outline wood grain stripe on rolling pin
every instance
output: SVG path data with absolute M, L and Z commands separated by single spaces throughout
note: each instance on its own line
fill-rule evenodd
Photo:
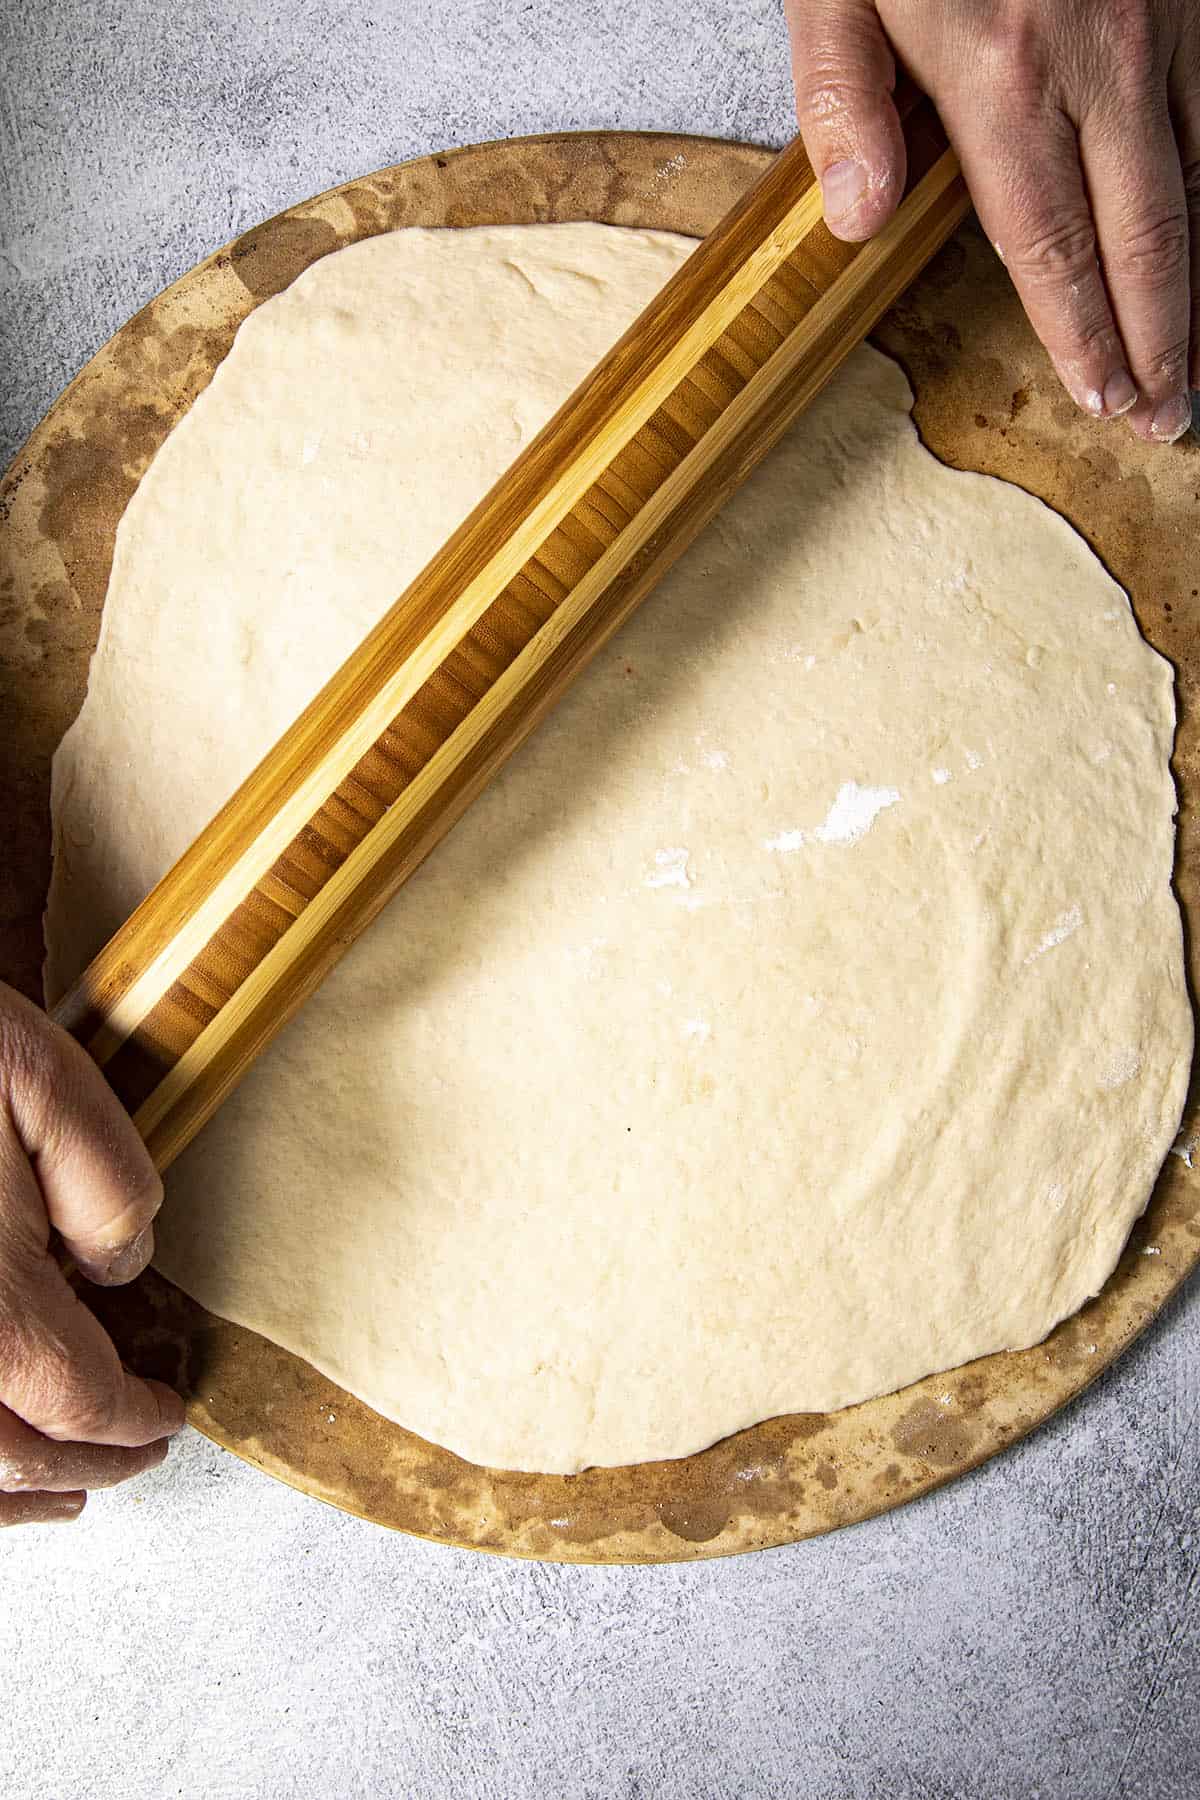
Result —
M 548 531 L 529 534 L 504 497 L 528 460 L 573 411 L 594 401 L 593 384 L 643 335 L 674 281 L 514 467 L 96 962 L 64 1010 L 79 1035 L 103 1052 L 114 1087 L 132 1109 L 160 1168 L 179 1152 L 258 1053 L 545 712 L 553 700 L 737 485 L 967 210 L 965 192 L 929 108 L 909 118 L 910 191 L 893 225 L 868 247 L 842 245 L 812 220 L 791 253 L 754 285 L 730 277 L 711 294 L 701 317 L 726 321 L 717 336 L 700 345 L 694 318 L 658 363 L 669 362 L 672 382 L 650 381 L 644 365 L 627 399 L 574 457 L 591 478 L 548 470 L 541 499 L 560 488 L 576 497 Z M 475 576 L 497 564 L 513 572 L 455 642 L 449 621 L 463 595 L 445 574 L 474 528 L 488 519 L 511 534 Z M 416 652 L 425 677 L 347 767 L 317 752 L 350 738 L 364 715 L 377 721 L 386 684 L 410 677 Z M 254 847 L 254 818 L 273 827 L 253 884 L 230 904 L 228 878 Z M 317 792 L 326 788 L 314 810 L 287 811 L 291 837 L 277 823 L 292 794 Z M 816 205 L 810 178 L 799 203 L 793 176 L 784 221 Z M 685 276 L 730 228 L 728 220 L 680 272 Z M 433 621 L 401 657 L 398 649 L 417 628 L 411 615 Z M 753 211 L 761 183 L 731 216 L 734 223 Z M 217 923 L 208 936 L 188 925 L 198 915 Z M 224 898 L 206 912 L 204 879 Z M 742 304 L 731 316 L 718 302 L 732 291 Z M 635 398 L 642 423 L 631 435 L 625 430 Z M 512 543 L 525 547 L 533 550 L 517 568 Z M 128 1011 L 112 1028 L 111 1014 L 123 998 Z

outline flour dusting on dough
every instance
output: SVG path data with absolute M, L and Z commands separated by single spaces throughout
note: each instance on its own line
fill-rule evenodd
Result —
M 880 813 L 898 803 L 901 798 L 899 791 L 891 787 L 866 787 L 851 781 L 841 786 L 825 820 L 813 833 L 815 840 L 828 844 L 849 845 L 859 840 L 869 830 Z
M 1123 1047 L 1112 1056 L 1101 1077 L 1101 1085 L 1105 1090 L 1110 1091 L 1123 1087 L 1139 1075 L 1142 1065 L 1142 1056 L 1138 1047 L 1130 1045 Z
M 1024 960 L 1027 965 L 1035 961 L 1047 952 L 1063 943 L 1079 929 L 1083 921 L 1082 911 L 1078 905 L 1074 905 L 1058 919 L 1055 925 L 1042 938 L 1036 948 L 1027 955 Z
M 644 886 L 653 889 L 671 887 L 691 887 L 691 877 L 688 871 L 689 853 L 686 848 L 663 848 L 654 853 L 655 871 L 645 877 Z
M 902 797 L 896 788 L 862 786 L 852 780 L 842 784 L 823 822 L 812 831 L 811 839 L 824 844 L 851 845 L 864 836 L 881 812 L 898 803 Z M 793 829 L 763 840 L 763 847 L 776 854 L 790 854 L 804 847 L 811 835 L 800 829 Z

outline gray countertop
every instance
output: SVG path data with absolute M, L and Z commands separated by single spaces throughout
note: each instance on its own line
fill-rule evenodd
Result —
M 703 1796 L 981 1800 L 1187 1796 L 1200 1791 L 1200 1624 L 1196 1615 L 1200 1291 L 1195 1282 L 1108 1377 L 1033 1439 L 963 1481 L 898 1513 L 806 1545 L 726 1562 L 651 1570 L 572 1569 L 508 1563 L 397 1538 L 287 1491 L 188 1433 L 163 1471 L 91 1502 L 79 1525 L 9 1532 L 0 1547 L 0 1792 L 17 1800 L 469 1795 L 488 1800 Z M 35 0 L 0 23 L 0 456 L 6 461 L 64 383 L 126 316 L 210 250 L 279 208 L 354 174 L 440 146 L 531 131 L 596 126 L 678 129 L 779 143 L 792 127 L 779 0 L 345 0 L 196 0 L 185 10 L 145 0 Z

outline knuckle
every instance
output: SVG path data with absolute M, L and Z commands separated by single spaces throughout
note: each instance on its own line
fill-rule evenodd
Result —
M 40 1428 L 47 1436 L 60 1441 L 90 1441 L 110 1427 L 115 1416 L 117 1404 L 117 1384 L 109 1374 L 96 1370 L 78 1371 L 68 1367 L 58 1370 L 52 1393 L 46 1399 Z
M 73 1093 L 73 1085 L 59 1033 L 32 1011 L 0 1005 L 0 1088 L 9 1098 L 9 1107 L 14 1120 L 23 1120 L 41 1137 L 52 1131 L 64 1099 Z
M 1110 318 L 1106 314 L 1102 316 L 1090 316 L 1073 322 L 1072 332 L 1076 349 L 1085 355 L 1101 352 L 1108 356 L 1117 346 L 1117 336 Z
M 1111 256 L 1107 257 L 1110 273 L 1131 282 L 1153 289 L 1174 282 L 1187 270 L 1189 250 L 1189 233 L 1187 217 L 1184 211 L 1173 209 L 1147 214 L 1125 228 Z
M 23 1008 L 18 1010 L 10 1004 L 0 1004 L 0 1079 L 7 1090 L 27 1079 L 39 1066 L 33 1042 L 35 1034 Z
M 850 82 L 844 75 L 825 66 L 811 69 L 800 85 L 799 98 L 801 112 L 817 125 L 827 126 L 841 122 L 857 108 L 863 97 L 861 85 Z
M 992 61 L 1011 72 L 1022 87 L 1032 83 L 1034 91 L 1040 91 L 1045 85 L 1048 58 L 1044 34 L 1037 19 L 1023 12 L 1007 23 L 1003 37 L 993 37 L 989 46 Z
M 1050 49 L 1043 10 L 1031 0 L 1018 0 L 1005 7 L 979 8 L 975 19 L 976 48 L 983 70 L 992 83 L 1000 83 L 1000 90 L 1026 94 L 1039 93 L 1046 87 L 1050 60 Z
M 25 1319 L 25 1309 L 12 1284 L 17 1272 L 12 1268 L 9 1247 L 6 1243 L 5 1256 L 4 1285 L 0 1287 L 0 1391 L 11 1381 L 12 1377 L 25 1370 L 35 1355 Z
M 1109 55 L 1115 58 L 1114 65 L 1128 81 L 1143 87 L 1153 76 L 1158 62 L 1158 39 L 1152 7 L 1144 0 L 1107 0 L 1101 22 L 1107 29 Z
M 1095 269 L 1097 258 L 1096 234 L 1091 219 L 1075 215 L 1036 223 L 1013 248 L 1008 257 L 1013 273 L 1038 283 L 1055 283 L 1073 280 Z
M 895 60 L 876 36 L 849 29 L 838 44 L 814 44 L 807 47 L 797 69 L 797 96 L 802 114 L 821 124 L 835 123 L 849 116 L 871 111 L 887 101 L 895 76 Z
M 0 1384 L 21 1366 L 25 1348 L 23 1337 L 15 1321 L 0 1304 Z
M 1139 359 L 1145 373 L 1146 378 L 1155 390 L 1160 388 L 1174 392 L 1186 385 L 1186 373 L 1190 346 L 1187 338 L 1177 339 Z

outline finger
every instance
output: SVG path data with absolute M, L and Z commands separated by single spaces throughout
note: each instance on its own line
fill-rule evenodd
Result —
M 42 1204 L 31 1165 L 12 1148 L 0 1164 L 0 1398 L 31 1427 L 56 1440 L 133 1446 L 146 1444 L 176 1431 L 183 1422 L 183 1402 L 162 1383 L 139 1380 L 124 1369 L 111 1341 L 93 1314 L 83 1305 L 46 1249 L 31 1241 L 27 1221 Z
M 1191 35 L 1174 60 L 1169 81 L 1171 111 L 1179 153 L 1188 219 L 1190 308 L 1189 386 L 1200 391 L 1200 21 L 1193 13 Z
M 893 213 L 903 193 L 906 167 L 905 143 L 892 95 L 895 79 L 895 62 L 874 5 L 869 0 L 792 0 L 787 9 L 793 47 L 793 65 L 800 130 L 810 162 L 821 183 L 827 227 L 838 237 L 857 242 L 873 235 Z
M 31 1523 L 67 1523 L 78 1518 L 86 1503 L 86 1494 L 81 1492 L 71 1493 L 54 1493 L 0 1494 L 0 1528 Z
M 165 1439 L 134 1448 L 54 1441 L 36 1431 L 6 1407 L 0 1405 L 0 1494 L 66 1493 L 110 1487 L 162 1464 L 168 1450 Z
M 161 1182 L 132 1123 L 93 1062 L 80 1047 L 28 1001 L 6 992 L 0 1012 L 0 1094 L 4 1094 L 21 1145 L 33 1166 L 40 1191 L 39 1205 L 24 1224 L 40 1234 L 46 1215 L 83 1272 L 92 1280 L 108 1283 L 126 1281 L 144 1269 L 153 1251 L 152 1221 L 163 1199 Z
M 1140 398 L 1128 418 L 1135 433 L 1149 442 L 1172 443 L 1190 427 L 1191 413 L 1187 384 L 1191 308 L 1190 301 L 1188 219 L 1179 153 L 1168 112 L 1165 79 L 1149 77 L 1147 87 L 1116 71 L 1110 96 L 1081 121 L 1080 151 L 1098 233 L 1100 258 L 1113 311 Z
M 1138 399 L 1099 266 L 1095 228 L 1081 170 L 1075 128 L 1061 109 L 1035 99 L 1031 110 L 1002 121 L 994 113 L 964 109 L 942 113 L 982 224 L 1005 262 L 1022 303 L 1065 388 L 1078 405 L 1096 417 L 1113 417 L 1131 411 Z

